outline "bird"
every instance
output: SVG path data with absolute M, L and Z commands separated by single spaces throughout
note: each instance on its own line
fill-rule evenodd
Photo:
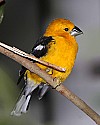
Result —
M 31 54 L 38 58 L 42 60 L 58 66 L 65 68 L 66 70 L 65 72 L 61 72 L 38 63 L 34 61 L 32 62 L 35 63 L 40 67 L 40 68 L 44 70 L 50 75 L 54 78 L 58 79 L 60 84 L 64 82 L 67 78 L 71 72 L 73 68 L 78 50 L 78 44 L 75 37 L 84 33 L 76 26 L 70 20 L 61 18 L 56 18 L 58 19 L 53 20 L 48 26 L 43 36 L 38 39 L 35 43 L 30 53 Z M 39 88 L 39 96 L 38 94 L 39 99 L 43 99 L 42 98 L 48 90 L 49 90 L 50 86 L 46 81 L 34 73 L 33 73 L 24 67 L 22 65 L 22 69 L 21 69 L 19 74 L 20 74 L 18 81 L 18 83 L 20 82 L 22 78 L 24 78 L 25 84 L 25 85 L 21 93 L 20 97 L 17 102 L 16 105 L 11 113 L 11 115 L 19 116 L 23 113 L 26 113 L 28 109 L 32 93 L 36 88 Z

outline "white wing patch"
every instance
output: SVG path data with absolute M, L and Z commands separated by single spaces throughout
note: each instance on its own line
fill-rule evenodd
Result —
M 46 46 L 44 46 L 40 44 L 41 45 L 39 45 L 33 49 L 37 50 L 41 50 Z

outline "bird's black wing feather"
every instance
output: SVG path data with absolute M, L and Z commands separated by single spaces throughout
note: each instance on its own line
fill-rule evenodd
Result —
M 22 66 L 21 70 L 19 70 L 19 77 L 17 82 L 17 86 L 19 84 L 22 79 L 23 77 L 24 79 L 24 75 L 27 69 L 26 68 Z
M 32 47 L 31 55 L 32 53 L 35 57 L 39 58 L 45 55 L 46 55 L 46 54 L 48 50 L 47 46 L 49 42 L 50 42 L 54 39 L 50 36 L 48 37 L 44 36 L 42 37 L 40 37 L 36 42 L 34 45 L 33 49 Z M 19 84 L 21 80 L 24 76 L 24 72 L 25 73 L 27 69 L 26 68 L 22 66 L 22 69 L 20 70 L 20 74 L 17 84 Z
M 49 42 L 50 42 L 54 39 L 50 36 L 48 37 L 44 36 L 42 37 L 40 37 L 36 42 L 34 45 L 33 49 L 32 47 L 31 55 L 32 53 L 35 57 L 39 58 L 45 55 L 46 55 L 46 54 L 48 50 L 47 46 Z

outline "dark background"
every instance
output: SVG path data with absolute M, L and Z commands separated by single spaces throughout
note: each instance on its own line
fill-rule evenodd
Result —
M 64 85 L 68 87 L 72 91 L 85 101 L 88 104 L 98 113 L 100 114 L 100 1 L 98 0 L 68 0 L 60 0 L 62 1 L 54 0 L 7 0 L 5 7 L 4 19 L 0 27 L 0 41 L 1 41 L 9 45 L 14 46 L 27 52 L 31 52 L 30 51 L 35 41 L 44 33 L 47 26 L 53 19 L 58 18 L 64 18 L 69 19 L 84 32 L 84 35 L 79 36 L 77 39 L 79 46 L 79 50 L 74 68 L 71 75 L 69 77 L 65 82 Z M 23 83 L 17 87 L 16 83 L 18 78 L 18 71 L 21 66 L 15 62 L 1 54 L 0 55 L 0 125 L 23 125 L 27 124 L 34 125 L 32 124 L 41 125 L 48 125 L 52 124 L 56 125 L 74 125 L 80 124 L 83 125 L 94 125 L 95 123 L 87 116 L 69 101 L 62 96 L 54 90 L 51 89 L 42 100 L 39 101 L 37 97 L 37 89 L 33 94 L 31 102 L 31 106 L 29 108 L 28 113 L 19 117 L 13 117 L 9 115 L 14 106 L 17 98 L 20 92 Z

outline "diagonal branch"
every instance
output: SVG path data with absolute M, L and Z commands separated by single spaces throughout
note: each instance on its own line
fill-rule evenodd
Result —
M 38 67 L 38 66 L 27 59 L 20 56 L 0 46 L 0 52 L 5 55 L 9 57 L 14 60 L 28 69 L 32 72 L 33 72 L 41 77 L 46 81 L 54 88 L 55 88 L 56 82 L 58 82 L 44 71 Z M 65 88 L 61 83 L 61 85 L 56 87 L 56 91 L 57 91 L 68 99 L 74 104 L 81 110 L 86 114 L 93 120 L 94 120 L 96 124 L 100 125 L 100 116 L 92 109 L 82 100 L 67 88 Z
M 6 49 L 12 51 L 10 52 L 16 53 L 16 54 L 29 59 L 37 62 L 48 67 L 52 68 L 61 72 L 65 72 L 67 70 L 64 68 L 60 67 L 53 64 L 51 64 L 48 62 L 46 62 L 35 57 L 34 55 L 26 53 L 21 50 L 17 49 L 19 48 L 9 46 L 1 42 L 0 41 L 0 46 L 1 46 Z

